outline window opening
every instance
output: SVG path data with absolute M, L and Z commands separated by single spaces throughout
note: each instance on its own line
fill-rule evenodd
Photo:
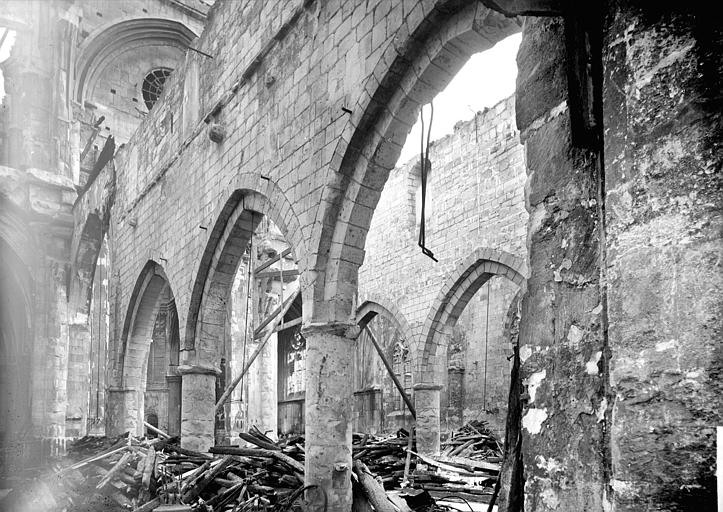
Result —
M 173 70 L 169 68 L 157 68 L 148 73 L 144 79 L 141 90 L 142 92 L 143 99 L 148 110 L 151 110 L 162 94 L 166 80 Z

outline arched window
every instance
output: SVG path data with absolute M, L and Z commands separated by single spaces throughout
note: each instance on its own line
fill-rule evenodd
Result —
M 142 96 L 146 106 L 149 111 L 151 110 L 161 95 L 167 78 L 173 70 L 169 68 L 157 68 L 148 73 L 144 79 L 142 85 Z

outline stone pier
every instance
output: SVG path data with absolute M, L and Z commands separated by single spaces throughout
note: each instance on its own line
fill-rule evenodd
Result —
M 212 367 L 199 365 L 181 365 L 178 369 L 182 377 L 181 394 L 182 399 L 181 412 L 181 442 L 183 447 L 205 453 L 214 443 L 215 410 L 216 396 L 215 387 L 217 375 L 221 372 L 217 369 Z
M 419 383 L 414 385 L 414 397 L 417 416 L 417 449 L 420 453 L 432 455 L 439 453 L 440 447 L 440 393 L 442 386 L 438 384 L 428 383 Z
M 320 485 L 328 499 L 327 510 L 351 511 L 352 493 L 350 476 L 352 461 L 352 374 L 353 340 L 349 338 L 350 326 L 343 324 L 306 325 L 302 331 L 307 343 L 306 367 L 307 371 L 306 396 L 306 444 L 305 485 Z M 324 499 L 318 494 L 311 494 L 312 506 L 310 510 L 321 512 L 324 508 Z

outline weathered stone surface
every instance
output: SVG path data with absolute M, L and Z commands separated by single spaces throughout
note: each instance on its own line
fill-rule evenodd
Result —
M 416 423 L 417 449 L 420 453 L 430 455 L 438 454 L 440 450 L 440 415 L 441 411 L 440 402 L 440 395 L 441 385 L 428 383 L 419 383 L 414 385 L 414 401 L 417 414 Z
M 534 90 L 538 94 L 533 117 L 537 119 L 521 136 L 526 143 L 528 182 L 526 193 L 530 218 L 528 241 L 530 272 L 520 325 L 521 376 L 527 399 L 522 412 L 522 423 L 525 476 L 525 510 L 540 511 L 604 510 L 605 505 L 605 424 L 608 413 L 604 390 L 604 377 L 597 363 L 605 347 L 601 319 L 599 214 L 597 204 L 598 180 L 595 154 L 572 148 L 567 107 L 559 105 L 561 90 L 563 100 L 567 83 L 535 70 L 559 68 L 560 52 L 540 52 L 529 45 L 523 45 L 518 59 L 522 63 L 536 61 L 537 65 L 521 65 L 518 81 L 526 86 L 518 95 L 518 104 L 536 102 L 525 90 Z M 559 21 L 540 20 L 525 25 L 522 40 L 532 41 L 544 39 L 553 47 L 563 47 Z M 518 123 L 529 121 L 518 115 Z
M 566 100 L 567 84 L 565 61 L 565 50 L 563 42 L 563 23 L 561 18 L 525 18 L 523 31 L 524 35 L 518 55 L 518 71 L 516 95 L 516 110 L 517 128 L 522 132 L 536 120 L 547 113 L 553 108 Z
M 107 397 L 106 410 L 106 434 L 109 436 L 117 436 L 129 431 L 133 435 L 138 435 L 140 426 L 138 423 L 138 391 L 134 389 L 122 388 L 109 388 L 106 393 Z
M 614 398 L 611 430 L 613 499 L 617 510 L 703 510 L 715 502 L 715 425 L 721 425 L 721 301 L 723 286 L 721 267 L 721 131 L 720 90 L 710 88 L 720 75 L 721 39 L 714 36 L 717 30 L 684 6 L 645 12 L 633 2 L 611 2 L 606 22 L 604 112 L 608 134 L 605 140 L 609 295 L 610 383 Z
M 181 441 L 183 447 L 200 452 L 206 452 L 214 443 L 216 388 L 216 378 L 219 372 L 217 369 L 201 366 L 181 365 L 178 369 L 182 376 L 181 403 Z
M 350 510 L 352 501 L 351 478 L 352 400 L 352 372 L 353 341 L 345 336 L 350 325 L 313 325 L 304 327 L 302 331 L 307 343 L 306 367 L 307 371 L 305 417 L 306 454 L 305 465 L 305 481 L 306 485 L 317 484 L 323 488 L 328 498 L 328 510 Z M 311 510 L 322 512 L 325 500 L 320 498 L 314 500 Z

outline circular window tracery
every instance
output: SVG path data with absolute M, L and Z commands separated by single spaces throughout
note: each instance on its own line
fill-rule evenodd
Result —
M 143 81 L 141 89 L 143 100 L 148 110 L 150 111 L 162 94 L 166 80 L 173 70 L 169 68 L 157 68 L 147 74 Z

